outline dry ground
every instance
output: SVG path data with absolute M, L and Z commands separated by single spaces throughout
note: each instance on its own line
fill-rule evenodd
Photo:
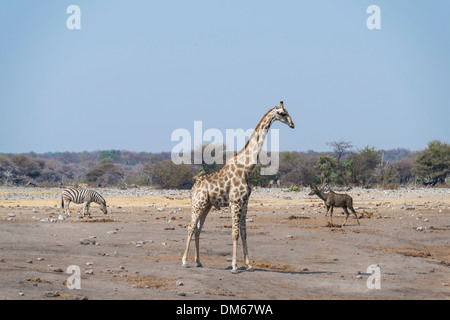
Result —
M 58 220 L 60 214 L 60 189 L 12 189 L 0 188 L 0 299 L 7 299 L 219 299 L 450 299 L 450 191 L 446 189 L 427 189 L 390 191 L 354 189 L 349 191 L 360 219 L 360 227 L 351 215 L 347 227 L 329 226 L 321 200 L 307 195 L 307 188 L 295 193 L 282 190 L 254 190 L 249 205 L 247 226 L 249 253 L 254 269 L 253 273 L 243 268 L 242 249 L 239 241 L 238 264 L 241 268 L 237 275 L 230 272 L 232 247 L 230 214 L 225 210 L 212 210 L 205 223 L 200 242 L 203 268 L 196 268 L 193 259 L 195 245 L 192 241 L 187 269 L 180 266 L 190 217 L 189 193 L 175 191 L 127 194 L 115 195 L 114 190 L 103 190 L 110 212 L 104 216 L 95 203 L 91 205 L 92 218 L 78 218 L 82 206 L 71 204 L 71 216 L 64 220 Z M 381 274 L 381 289 L 369 289 L 367 268 L 375 263 L 379 266 Z M 69 289 L 67 268 L 72 265 L 79 266 L 81 271 L 81 289 Z M 336 208 L 334 212 L 334 224 L 343 223 L 342 209 Z

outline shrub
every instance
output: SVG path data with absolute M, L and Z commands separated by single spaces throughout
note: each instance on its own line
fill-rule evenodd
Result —
M 290 192 L 297 192 L 301 190 L 296 186 L 294 185 L 291 185 L 287 191 Z
M 120 183 L 124 177 L 124 173 L 122 169 L 118 165 L 114 164 L 111 159 L 107 158 L 102 160 L 96 165 L 85 172 L 84 176 L 88 184 L 92 185 L 107 184 L 111 185 Z
M 194 182 L 192 178 L 193 176 L 190 168 L 186 165 L 182 164 L 178 165 L 174 164 L 171 160 L 162 160 L 164 161 L 157 162 L 150 166 L 151 167 L 147 166 L 146 172 L 150 174 L 153 183 L 164 189 L 186 189 L 192 187 L 193 183 Z
M 414 170 L 419 177 L 423 178 L 424 184 L 430 184 L 434 186 L 439 182 L 444 183 L 445 179 L 450 173 L 450 145 L 446 143 L 443 143 L 437 140 L 435 140 L 428 143 L 428 148 L 420 152 L 419 153 L 416 159 Z
M 14 165 L 17 171 L 19 176 L 23 176 L 25 178 L 37 178 L 41 173 L 41 167 L 39 163 L 39 162 L 34 159 L 24 155 L 16 155 L 12 156 L 11 161 Z

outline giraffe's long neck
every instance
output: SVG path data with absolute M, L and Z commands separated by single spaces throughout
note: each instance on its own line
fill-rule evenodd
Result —
M 263 117 L 260 121 L 247 142 L 245 146 L 235 157 L 235 161 L 238 166 L 242 168 L 249 173 L 251 172 L 256 165 L 258 160 L 258 156 L 261 150 L 266 137 L 269 130 L 274 120 L 272 110 L 269 110 Z

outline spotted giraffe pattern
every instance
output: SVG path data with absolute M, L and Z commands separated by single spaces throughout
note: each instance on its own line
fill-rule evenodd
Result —
M 249 175 L 257 163 L 258 156 L 270 127 L 274 121 L 280 121 L 294 129 L 294 124 L 288 112 L 284 109 L 283 102 L 280 102 L 280 106 L 274 107 L 267 112 L 260 121 L 244 147 L 244 148 L 233 157 L 228 160 L 220 171 L 199 177 L 192 188 L 191 193 L 192 219 L 188 226 L 188 233 L 186 246 L 182 261 L 182 266 L 187 266 L 186 263 L 190 243 L 193 235 L 195 235 L 195 261 L 198 267 L 202 266 L 199 257 L 199 241 L 201 230 L 207 215 L 213 206 L 217 208 L 229 206 L 232 218 L 233 257 L 232 264 L 232 272 L 237 273 L 237 267 L 236 255 L 237 247 L 237 242 L 240 234 L 242 240 L 245 265 L 248 270 L 252 269 L 248 255 L 246 236 L 246 218 L 248 202 L 251 193 L 251 189 L 248 183 L 248 179 Z

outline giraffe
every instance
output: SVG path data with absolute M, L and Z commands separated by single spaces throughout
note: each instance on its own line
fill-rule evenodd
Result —
M 202 227 L 208 213 L 213 206 L 217 209 L 221 207 L 229 206 L 232 218 L 232 231 L 233 247 L 232 272 L 237 274 L 237 263 L 236 259 L 237 243 L 240 234 L 242 240 L 245 264 L 247 270 L 252 270 L 248 253 L 246 238 L 246 217 L 248 201 L 251 193 L 251 189 L 248 183 L 249 175 L 257 163 L 258 157 L 263 145 L 264 141 L 272 123 L 277 120 L 287 125 L 291 128 L 294 128 L 294 124 L 288 112 L 281 101 L 279 106 L 272 108 L 265 114 L 258 124 L 244 147 L 233 157 L 228 159 L 224 166 L 219 171 L 202 176 L 197 179 L 191 191 L 191 196 L 192 216 L 188 228 L 187 242 L 182 260 L 182 266 L 187 267 L 186 263 L 190 242 L 194 234 L 195 236 L 195 261 L 198 267 L 202 267 L 199 257 L 199 240 Z

